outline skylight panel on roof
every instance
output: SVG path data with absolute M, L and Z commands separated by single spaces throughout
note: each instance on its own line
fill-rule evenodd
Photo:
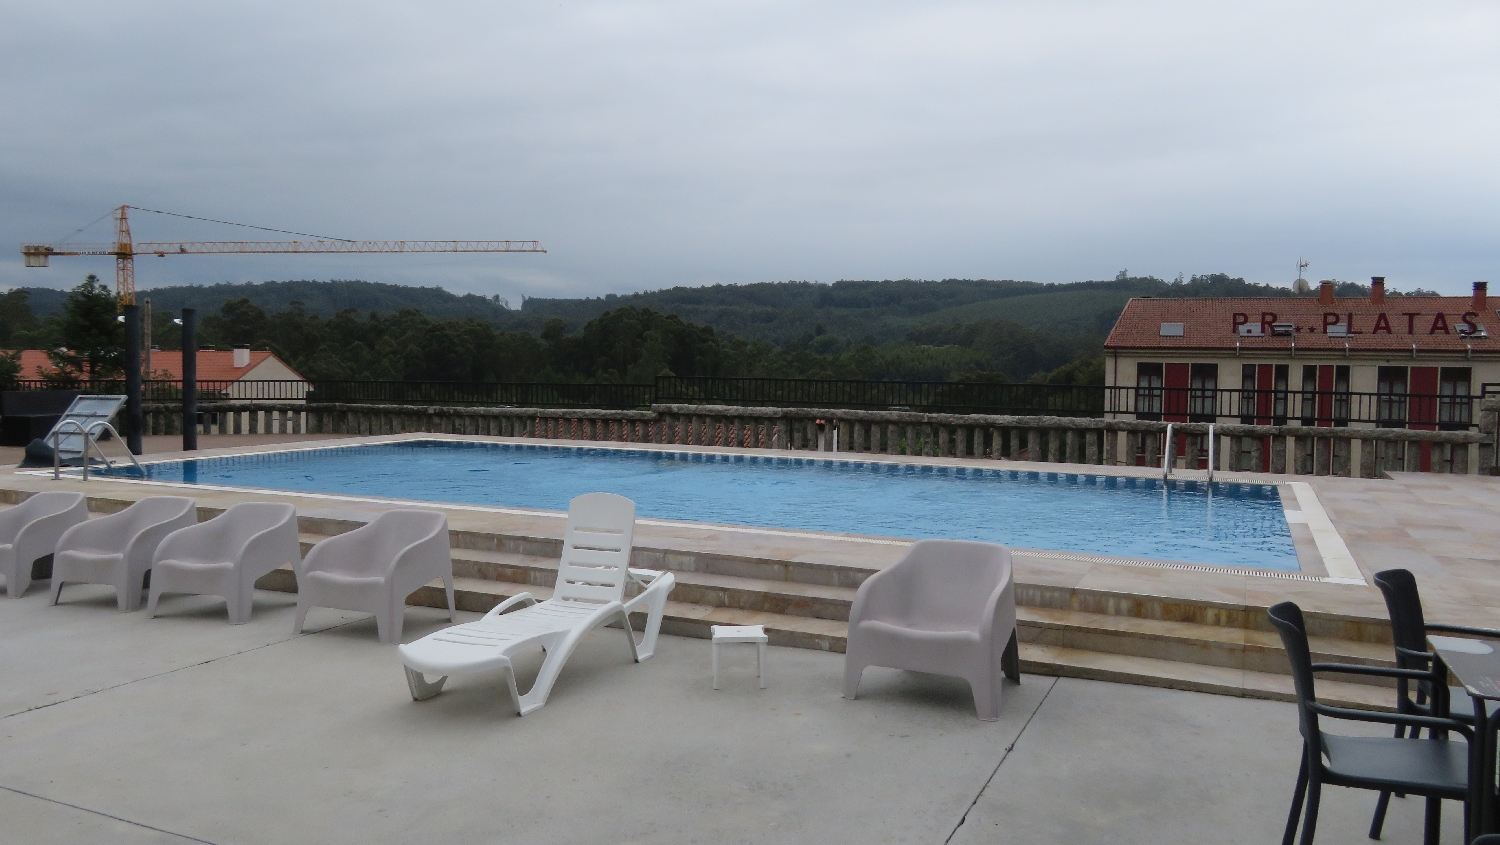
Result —
M 1185 324 L 1181 322 L 1162 322 L 1160 325 L 1160 336 L 1165 337 L 1183 337 L 1185 333 Z

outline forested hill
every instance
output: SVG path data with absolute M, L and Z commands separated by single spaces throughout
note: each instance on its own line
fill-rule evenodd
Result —
M 625 306 L 648 308 L 751 340 L 780 345 L 828 334 L 847 341 L 880 343 L 901 339 L 923 327 L 964 325 L 981 320 L 1002 320 L 1048 334 L 1080 335 L 1101 340 L 1131 296 L 1290 296 L 1290 289 L 1250 283 L 1218 273 L 1179 282 L 1121 274 L 1112 280 L 1059 283 L 990 280 L 786 282 L 670 288 L 631 294 L 578 299 L 528 298 L 517 311 L 496 298 L 456 294 L 437 287 L 415 287 L 350 280 L 274 282 L 165 287 L 142 291 L 158 312 L 194 306 L 201 314 L 216 313 L 225 302 L 243 297 L 270 314 L 291 309 L 296 302 L 304 312 L 327 318 L 349 309 L 390 314 L 410 307 L 438 319 L 476 318 L 506 329 L 539 332 L 550 319 L 560 318 L 571 332 L 606 311 Z M 65 291 L 29 287 L 31 307 L 39 317 L 59 312 Z
M 225 302 L 246 297 L 259 308 L 272 313 L 290 310 L 296 302 L 307 313 L 329 318 L 350 308 L 363 312 L 393 313 L 411 307 L 430 317 L 444 319 L 474 318 L 490 322 L 504 322 L 510 313 L 502 300 L 470 294 L 455 294 L 438 287 L 418 287 L 353 280 L 310 281 L 299 280 L 256 283 L 224 283 L 212 285 L 159 287 L 138 292 L 140 297 L 149 297 L 155 311 L 177 311 L 183 308 L 196 308 L 200 315 L 218 312 Z M 68 291 L 27 287 L 33 312 L 41 318 L 60 311 Z
M 346 281 L 152 288 L 152 340 L 166 350 L 181 342 L 171 317 L 184 305 L 199 309 L 199 343 L 212 346 L 248 345 L 272 350 L 308 378 L 503 381 L 648 381 L 660 375 L 1103 383 L 1102 342 L 1128 297 L 1289 296 L 1292 292 L 1218 274 L 1174 282 L 1122 273 L 1114 280 L 1060 284 L 988 280 L 795 282 L 671 289 L 587 299 L 532 299 L 512 311 L 502 301 L 430 288 Z M 122 330 L 109 287 L 92 277 L 69 293 L 29 288 L 0 293 L 0 349 L 83 350 L 116 370 Z M 1363 287 L 1342 282 L 1339 295 L 1359 295 Z
M 1195 276 L 1190 281 L 1170 282 L 1152 277 L 1132 277 L 1122 273 L 1114 280 L 1057 284 L 1021 281 L 951 280 L 840 281 L 830 284 L 787 282 L 672 289 L 585 299 L 525 299 L 519 325 L 530 329 L 558 316 L 571 329 L 607 310 L 627 305 L 680 315 L 683 319 L 753 340 L 780 345 L 827 334 L 853 341 L 881 343 L 906 337 L 917 328 L 971 323 L 980 320 L 1004 320 L 1044 333 L 1090 336 L 1103 340 L 1129 298 L 1136 296 L 1290 296 L 1290 289 L 1250 283 L 1222 274 Z

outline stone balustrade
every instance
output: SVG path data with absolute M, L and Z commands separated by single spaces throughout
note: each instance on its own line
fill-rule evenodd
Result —
M 278 403 L 257 402 L 200 404 L 200 432 L 207 434 L 258 433 L 378 435 L 418 432 L 869 454 L 998 459 L 1072 464 L 1160 466 L 1167 422 L 1040 416 L 932 414 L 918 412 L 658 404 L 648 411 Z M 1218 470 L 1266 471 L 1287 474 L 1375 477 L 1390 470 L 1488 474 L 1495 468 L 1498 398 L 1485 401 L 1478 432 L 1224 424 L 1214 425 L 1214 464 Z M 1206 423 L 1174 423 L 1172 429 L 1177 466 L 1206 467 L 1210 426 Z M 180 408 L 172 404 L 145 405 L 148 432 L 155 434 L 180 434 Z

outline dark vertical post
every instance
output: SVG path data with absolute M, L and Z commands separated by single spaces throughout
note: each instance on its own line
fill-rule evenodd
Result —
M 131 453 L 138 455 L 142 454 L 142 432 L 143 428 L 141 350 L 141 318 L 140 307 L 134 304 L 123 305 L 123 314 L 125 321 L 125 348 L 124 361 L 126 392 L 126 444 Z
M 194 451 L 198 449 L 197 430 L 197 383 L 196 360 L 195 309 L 185 308 L 181 311 L 182 329 L 182 434 L 184 451 Z

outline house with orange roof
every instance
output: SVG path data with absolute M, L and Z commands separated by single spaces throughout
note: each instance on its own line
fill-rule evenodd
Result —
M 308 389 L 307 380 L 271 352 L 238 347 L 231 350 L 199 349 L 196 356 L 197 378 L 202 392 L 213 392 L 225 399 L 295 401 L 304 400 Z M 142 360 L 152 379 L 178 380 L 182 378 L 182 352 L 178 350 L 155 350 L 150 351 L 149 364 Z M 21 350 L 20 355 L 20 379 L 40 379 L 55 371 L 45 350 Z

